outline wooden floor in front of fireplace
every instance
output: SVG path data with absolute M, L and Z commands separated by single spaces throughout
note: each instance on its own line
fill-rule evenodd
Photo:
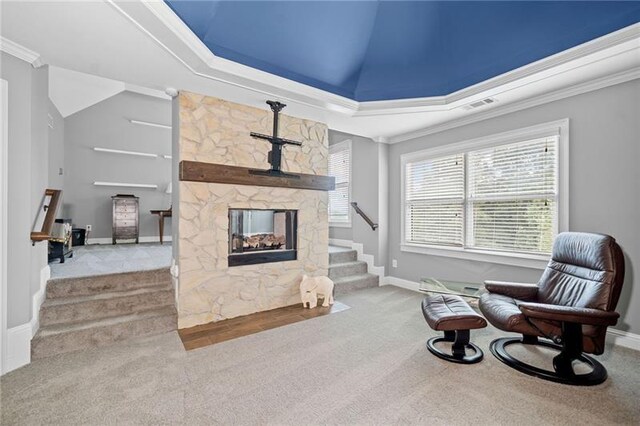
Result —
M 317 317 L 345 311 L 351 307 L 336 301 L 331 307 L 319 306 L 313 309 L 303 308 L 301 303 L 285 307 L 220 321 L 178 330 L 179 335 L 186 350 L 191 350 L 211 345 L 225 341 L 283 326 Z

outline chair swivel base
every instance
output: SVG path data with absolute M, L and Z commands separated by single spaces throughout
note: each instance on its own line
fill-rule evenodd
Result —
M 604 366 L 593 358 L 583 353 L 568 355 L 562 346 L 549 342 L 532 339 L 514 337 L 512 338 L 500 338 L 491 342 L 490 349 L 495 357 L 508 366 L 526 374 L 546 380 L 564 384 L 579 386 L 589 386 L 601 384 L 607 379 L 607 372 Z M 506 347 L 510 345 L 519 344 L 537 345 L 561 351 L 562 352 L 553 359 L 554 369 L 556 371 L 545 370 L 523 362 L 517 359 L 507 352 Z M 575 360 L 580 361 L 590 366 L 593 370 L 589 373 L 581 374 L 576 374 L 571 366 L 571 362 Z
M 474 344 L 469 342 L 469 330 L 460 330 L 453 332 L 446 331 L 444 336 L 430 338 L 426 344 L 428 350 L 436 356 L 444 360 L 451 362 L 463 364 L 473 364 L 479 362 L 483 359 L 483 352 L 479 347 Z M 447 353 L 436 347 L 435 344 L 440 342 L 453 342 L 451 353 Z M 467 355 L 467 350 L 473 351 L 472 354 Z

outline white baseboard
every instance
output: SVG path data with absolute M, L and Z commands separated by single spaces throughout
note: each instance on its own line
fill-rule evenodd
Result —
M 608 334 L 608 340 L 612 342 L 614 345 L 629 348 L 635 350 L 640 351 L 640 335 L 627 332 L 615 329 L 608 328 L 607 332 Z M 382 282 L 382 285 L 390 285 L 418 292 L 419 284 L 420 283 L 391 276 L 386 276 Z
M 635 350 L 640 352 L 640 335 L 627 332 L 615 329 L 608 328 L 608 338 L 614 345 L 621 346 Z
M 30 363 L 31 359 L 31 350 L 30 345 L 32 337 L 31 323 L 26 323 L 19 326 L 7 329 L 7 337 L 6 341 L 7 345 L 6 352 L 6 357 L 2 373 L 3 374 L 7 373 Z
M 329 239 L 329 244 L 331 245 L 343 247 L 350 248 L 356 251 L 358 260 L 366 262 L 368 266 L 368 272 L 372 274 L 380 277 L 380 284 L 381 286 L 385 276 L 385 266 L 374 266 L 374 256 L 369 254 L 365 254 L 363 244 L 354 242 L 350 240 L 333 239 Z
M 31 340 L 39 328 L 39 316 L 40 308 L 46 297 L 46 289 L 47 283 L 50 278 L 50 267 L 47 265 L 40 270 L 40 285 L 38 290 L 32 297 L 32 316 L 30 322 L 11 328 L 7 330 L 6 351 L 5 366 L 4 364 L 2 374 L 7 373 L 30 363 L 31 359 Z
M 48 265 L 41 269 L 40 274 L 40 286 L 38 291 L 33 295 L 32 300 L 32 317 L 30 322 L 31 328 L 32 337 L 35 335 L 39 328 L 39 316 L 40 308 L 46 297 L 46 289 L 47 283 L 51 275 L 51 271 L 49 265 Z
M 88 245 L 112 244 L 112 238 L 109 237 L 105 238 L 91 238 L 85 242 Z M 139 243 L 159 243 L 160 241 L 158 236 L 143 236 L 139 238 Z M 164 242 L 172 242 L 172 236 L 165 236 L 163 239 Z
M 418 292 L 419 284 L 418 282 L 411 281 L 391 276 L 386 276 L 382 281 L 381 285 L 391 285 L 402 288 Z

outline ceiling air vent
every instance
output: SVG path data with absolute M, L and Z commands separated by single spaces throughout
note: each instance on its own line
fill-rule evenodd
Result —
M 490 104 L 497 102 L 498 101 L 494 98 L 489 97 L 472 103 L 461 107 L 465 110 L 469 110 L 474 109 Z

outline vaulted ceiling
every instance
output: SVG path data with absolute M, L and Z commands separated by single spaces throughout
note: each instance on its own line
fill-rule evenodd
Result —
M 167 0 L 166 2 L 202 42 L 217 56 L 358 101 L 387 100 L 447 95 L 594 39 L 640 21 L 640 2 L 547 2 L 351 1 L 342 2 L 310 1 L 199 1 Z
M 294 1 L 178 3 L 181 13 L 193 30 L 164 1 L 96 0 L 92 1 L 0 1 L 0 50 L 33 63 L 51 65 L 53 97 L 58 87 L 65 98 L 72 92 L 81 95 L 69 107 L 94 99 L 76 87 L 81 78 L 56 78 L 56 67 L 119 81 L 119 89 L 154 93 L 170 88 L 205 94 L 260 108 L 267 108 L 265 100 L 272 99 L 287 103 L 286 114 L 323 122 L 332 129 L 394 143 L 640 78 L 640 22 L 640 3 L 564 3 L 536 4 L 517 2 L 502 4 L 489 3 L 419 4 L 400 2 L 325 2 Z M 551 56 L 543 56 L 571 46 L 576 46 Z M 506 19 L 500 7 L 514 15 Z M 490 97 L 493 103 L 481 102 Z

